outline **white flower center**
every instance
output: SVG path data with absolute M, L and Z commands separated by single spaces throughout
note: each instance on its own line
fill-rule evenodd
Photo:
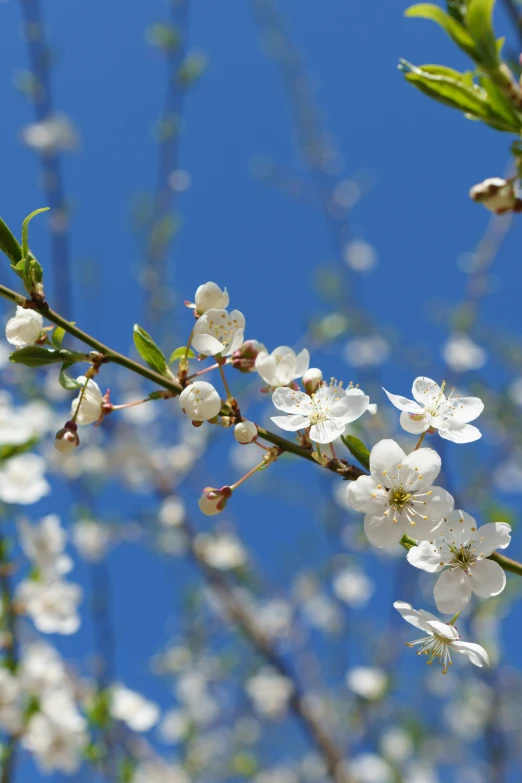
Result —
M 324 401 L 314 393 L 311 396 L 312 411 L 307 415 L 312 425 L 330 419 L 330 410 L 328 401 Z

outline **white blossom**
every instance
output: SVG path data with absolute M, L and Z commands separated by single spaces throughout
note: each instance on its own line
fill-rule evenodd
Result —
M 376 335 L 371 337 L 357 337 L 350 340 L 346 343 L 343 352 L 343 359 L 349 365 L 355 367 L 374 366 L 378 366 L 384 363 L 388 359 L 390 352 L 389 344 L 381 337 Z
M 181 765 L 170 763 L 168 764 L 160 760 L 153 760 L 140 763 L 137 767 L 133 774 L 132 783 L 192 783 L 190 778 Z
M 219 414 L 221 407 L 221 399 L 218 393 L 212 384 L 204 381 L 195 381 L 186 387 L 179 396 L 179 404 L 182 411 L 193 421 L 203 421 L 211 419 Z
M 190 720 L 185 710 L 179 709 L 173 709 L 166 712 L 163 716 L 159 729 L 160 736 L 163 742 L 170 744 L 176 744 L 182 742 L 186 737 L 190 730 Z
M 243 314 L 237 310 L 229 312 L 225 309 L 209 309 L 203 316 L 196 321 L 192 343 L 194 350 L 205 356 L 227 356 L 234 353 L 243 344 L 244 336 L 245 320 Z
M 22 347 L 34 344 L 41 336 L 43 325 L 43 319 L 42 315 L 34 310 L 17 306 L 15 316 L 8 320 L 5 331 L 7 341 L 12 345 L 18 347 Z
M 330 443 L 344 433 L 346 424 L 354 421 L 360 417 L 367 408 L 370 399 L 363 394 L 348 395 L 342 387 L 326 385 L 322 385 L 317 391 L 311 395 L 285 387 L 279 388 L 274 391 L 272 398 L 274 406 L 289 415 L 272 417 L 272 421 L 278 426 L 287 431 L 293 431 L 310 428 L 310 436 L 313 441 L 322 444 Z
M 196 312 L 200 316 L 213 309 L 215 310 L 226 309 L 229 303 L 229 296 L 226 288 L 222 291 L 216 283 L 212 282 L 208 282 L 199 286 L 196 291 L 194 303 L 188 303 L 187 306 L 193 308 Z
M 500 594 L 504 589 L 506 582 L 505 572 L 499 564 L 487 558 L 497 549 L 504 549 L 509 545 L 511 528 L 508 524 L 501 522 L 488 523 L 479 528 L 474 518 L 464 511 L 454 510 L 444 521 L 437 533 L 438 537 L 433 541 L 422 542 L 408 551 L 407 559 L 414 566 L 430 573 L 442 572 L 435 586 L 434 593 L 435 602 L 440 612 L 452 614 L 462 611 L 469 601 L 473 592 L 482 599 Z
M 270 667 L 263 667 L 260 671 L 246 682 L 245 689 L 252 702 L 255 709 L 260 715 L 271 719 L 283 717 L 286 711 L 288 702 L 294 690 L 291 680 L 279 674 Z
M 214 568 L 222 570 L 227 570 L 243 566 L 247 560 L 247 554 L 238 537 L 230 533 L 218 533 L 212 536 L 203 534 L 197 536 L 195 543 L 198 553 L 204 561 Z
M 3 665 L 0 669 L 0 729 L 8 733 L 15 733 L 20 730 L 22 723 L 22 714 L 20 702 L 20 684 L 18 678 L 13 674 Z
M 372 582 L 362 570 L 356 567 L 347 567 L 336 574 L 333 580 L 333 588 L 334 592 L 339 599 L 351 606 L 355 608 L 361 608 L 367 604 L 374 592 L 374 586 Z M 343 499 L 344 497 L 344 487 L 343 489 Z
M 65 687 L 67 683 L 67 677 L 64 663 L 56 649 L 45 640 L 40 640 L 23 645 L 21 654 L 19 667 L 17 672 L 22 689 L 26 693 L 40 695 L 45 691 L 50 691 Z
M 234 437 L 237 442 L 244 445 L 252 443 L 253 441 L 257 439 L 258 431 L 257 425 L 253 422 L 249 421 L 243 421 L 236 424 L 234 428 Z
M 297 355 L 289 346 L 279 346 L 270 354 L 265 350 L 259 352 L 255 361 L 255 368 L 258 373 L 270 388 L 274 388 L 286 386 L 296 379 L 301 378 L 309 368 L 310 356 L 307 349 L 303 349 Z
M 68 692 L 62 689 L 42 694 L 40 709 L 31 719 L 21 741 L 24 748 L 34 754 L 39 768 L 45 773 L 60 771 L 71 774 L 78 770 L 83 759 L 83 751 L 88 742 L 87 723 L 85 719 L 78 711 Z
M 520 212 L 522 209 L 522 201 L 516 196 L 513 179 L 508 180 L 498 177 L 493 177 L 487 179 L 471 188 L 469 192 L 470 198 L 486 207 L 487 209 L 496 214 L 503 214 L 511 211 Z
M 185 503 L 180 497 L 173 495 L 164 499 L 159 509 L 158 516 L 160 523 L 165 527 L 177 527 L 182 524 L 186 513 Z
M 12 403 L 12 396 L 7 392 L 0 389 L 0 443 L 17 445 L 25 443 L 31 439 L 35 434 L 35 430 L 28 411 L 23 408 L 15 408 Z
M 76 523 L 73 528 L 72 535 L 73 542 L 81 556 L 88 561 L 92 562 L 96 562 L 102 559 L 107 552 L 111 539 L 111 535 L 107 526 L 93 520 L 84 519 Z
M 386 674 L 383 670 L 376 667 L 367 667 L 361 666 L 348 670 L 346 677 L 346 682 L 349 689 L 359 696 L 368 700 L 376 700 L 381 698 L 384 694 L 387 688 L 388 682 L 388 678 Z
M 415 747 L 411 735 L 401 726 L 396 725 L 388 727 L 381 737 L 380 746 L 382 753 L 396 763 L 402 762 L 414 753 Z
M 36 525 L 32 525 L 25 519 L 19 519 L 18 526 L 22 549 L 38 571 L 41 578 L 47 582 L 67 573 L 72 569 L 72 562 L 69 556 L 64 553 L 67 539 L 67 533 L 61 525 L 59 517 L 55 513 L 45 517 Z
M 58 113 L 47 117 L 39 122 L 24 127 L 22 131 L 22 140 L 27 146 L 44 153 L 50 153 L 57 150 L 66 151 L 74 150 L 78 144 L 78 135 L 73 125 L 68 117 L 62 113 Z
M 448 666 L 452 664 L 451 657 L 452 652 L 465 655 L 475 666 L 482 667 L 489 664 L 489 659 L 487 653 L 479 644 L 462 641 L 455 626 L 443 623 L 434 615 L 424 610 L 414 610 L 410 604 L 398 600 L 393 605 L 406 621 L 422 631 L 427 635 L 408 644 L 411 648 L 419 644 L 418 654 L 429 655 L 427 663 L 431 664 L 436 658 L 443 666 L 443 672 L 446 673 Z
M 417 377 L 413 383 L 412 392 L 415 401 L 396 395 L 384 390 L 393 405 L 401 411 L 400 421 L 403 429 L 412 434 L 420 434 L 431 429 L 438 430 L 439 435 L 445 439 L 458 443 L 465 443 L 474 441 L 481 437 L 480 431 L 468 423 L 478 417 L 482 413 L 484 406 L 483 402 L 477 397 L 465 397 L 453 396 L 453 391 L 448 397 L 444 394 L 444 390 L 434 381 L 425 377 Z
M 133 731 L 140 732 L 144 732 L 148 731 L 158 722 L 160 715 L 159 707 L 154 703 L 148 700 L 138 693 L 119 684 L 114 684 L 111 689 L 110 713 L 114 719 L 125 722 Z
M 98 385 L 93 379 L 89 379 L 83 395 L 80 388 L 78 396 L 72 403 L 71 410 L 73 418 L 79 405 L 80 407 L 78 414 L 75 419 L 76 424 L 86 426 L 96 422 L 101 418 L 103 411 L 103 399 L 101 391 Z M 84 376 L 81 376 L 76 379 L 83 387 L 88 379 Z
M 354 756 L 346 767 L 356 783 L 392 783 L 395 779 L 393 768 L 384 760 L 378 756 L 371 753 L 365 753 Z
M 447 365 L 456 372 L 465 372 L 471 370 L 479 370 L 486 364 L 488 356 L 485 350 L 463 333 L 455 333 L 447 340 L 442 349 L 442 356 Z
M 18 586 L 16 593 L 16 599 L 23 609 L 32 619 L 37 629 L 43 633 L 56 633 L 66 635 L 74 634 L 80 626 L 80 618 L 77 612 L 77 608 L 82 596 L 82 590 L 79 585 L 57 580 L 48 584 L 30 580 L 24 580 Z
M 398 543 L 404 534 L 411 535 L 418 540 L 432 540 L 441 526 L 444 518 L 453 510 L 454 501 L 450 494 L 442 488 L 431 485 L 441 470 L 441 459 L 433 449 L 421 448 L 407 455 L 394 440 L 384 439 L 374 446 L 370 455 L 370 476 L 362 476 L 348 486 L 346 493 L 347 501 L 353 509 L 365 513 L 364 528 L 369 541 L 377 547 L 390 547 Z
M 50 487 L 44 476 L 46 464 L 43 458 L 35 454 L 26 453 L 14 456 L 4 462 L 0 468 L 0 500 L 6 503 L 27 505 L 35 503 L 50 492 Z

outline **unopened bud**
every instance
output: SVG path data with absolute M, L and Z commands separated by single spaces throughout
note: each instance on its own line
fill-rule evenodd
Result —
M 322 371 L 317 368 L 309 368 L 305 373 L 302 378 L 302 382 L 305 389 L 306 393 L 310 395 L 316 391 L 321 384 L 323 377 Z
M 59 452 L 64 453 L 71 451 L 79 446 L 80 442 L 77 430 L 77 426 L 73 421 L 68 421 L 63 428 L 56 433 L 54 442 L 54 446 Z
M 234 436 L 237 442 L 241 444 L 249 444 L 256 440 L 258 435 L 258 429 L 256 423 L 249 421 L 243 421 L 235 425 L 234 430 Z
M 210 383 L 203 381 L 196 381 L 185 388 L 179 396 L 179 404 L 182 411 L 191 418 L 192 422 L 202 422 L 213 418 L 219 414 L 222 405 L 220 397 L 217 391 Z
M 496 214 L 503 214 L 509 212 L 522 212 L 522 199 L 518 198 L 515 193 L 513 180 L 507 180 L 497 177 L 487 179 L 471 188 L 469 194 L 471 199 L 482 204 L 488 209 Z
M 225 486 L 220 489 L 208 487 L 205 488 L 198 502 L 199 507 L 203 514 L 210 516 L 220 513 L 225 507 L 228 500 L 232 494 L 232 490 L 230 486 Z
M 255 368 L 255 361 L 259 353 L 263 351 L 266 352 L 266 347 L 257 340 L 246 340 L 238 350 L 233 353 L 232 358 L 232 366 L 240 371 L 245 373 L 253 371 Z

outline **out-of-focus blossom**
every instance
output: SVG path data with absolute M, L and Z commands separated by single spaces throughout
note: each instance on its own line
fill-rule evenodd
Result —
M 509 212 L 518 212 L 522 211 L 522 199 L 518 198 L 516 194 L 513 179 L 506 180 L 499 177 L 494 177 L 487 179 L 471 188 L 469 192 L 470 198 L 476 202 L 480 203 L 493 213 L 500 215 Z
M 0 444 L 18 445 L 25 443 L 31 439 L 36 433 L 29 412 L 21 408 L 14 407 L 11 395 L 7 392 L 0 390 Z
M 77 611 L 78 605 L 82 597 L 82 590 L 79 585 L 57 580 L 49 583 L 25 580 L 18 585 L 16 593 L 16 600 L 21 607 L 32 619 L 37 629 L 43 633 L 56 633 L 66 635 L 74 634 L 80 626 L 80 618 Z
M 96 562 L 100 560 L 105 556 L 111 541 L 111 535 L 107 526 L 93 520 L 84 519 L 74 524 L 72 535 L 72 539 L 75 546 L 82 557 L 88 561 L 92 562 Z
M 181 709 L 172 709 L 165 713 L 159 727 L 159 734 L 163 742 L 167 744 L 177 744 L 183 741 L 186 737 L 190 730 L 191 722 L 186 712 Z
M 383 755 L 396 763 L 400 763 L 404 761 L 414 753 L 414 743 L 410 734 L 405 729 L 398 725 L 391 726 L 385 730 L 381 737 L 380 746 Z
M 139 764 L 133 774 L 132 783 L 191 783 L 190 777 L 180 765 L 171 763 L 168 764 L 160 760 L 151 760 Z
M 231 533 L 218 533 L 213 535 L 199 534 L 194 542 L 199 555 L 208 565 L 221 570 L 228 570 L 241 567 L 247 562 L 247 554 L 241 543 L 240 539 Z
M 184 501 L 178 496 L 173 495 L 164 499 L 159 509 L 158 516 L 160 523 L 165 527 L 176 527 L 182 524 L 185 517 L 186 510 Z
M 2 667 L 0 670 L 0 729 L 8 733 L 15 733 L 19 731 L 22 725 L 22 712 L 20 700 L 20 684 L 18 678 L 14 675 L 6 668 Z
M 384 363 L 388 359 L 390 352 L 389 344 L 381 336 L 374 336 L 372 337 L 360 337 L 351 339 L 345 344 L 343 352 L 343 359 L 349 365 L 355 367 L 374 366 L 378 366 Z
M 140 732 L 145 732 L 150 730 L 158 721 L 160 717 L 160 711 L 158 706 L 145 698 L 140 694 L 119 684 L 114 684 L 111 689 L 110 713 L 114 719 L 125 722 L 133 731 Z
M 58 515 L 53 514 L 45 517 L 37 525 L 33 525 L 23 518 L 19 520 L 18 527 L 22 549 L 38 571 L 40 577 L 47 581 L 51 581 L 69 572 L 72 568 L 72 562 L 69 556 L 64 553 L 67 539 L 67 533 L 61 525 Z
M 335 576 L 333 580 L 333 586 L 334 592 L 338 598 L 354 608 L 362 608 L 367 604 L 374 592 L 374 587 L 373 583 L 363 571 L 357 567 L 346 567 Z
M 383 759 L 376 755 L 369 753 L 364 753 L 353 757 L 347 767 L 354 780 L 358 783 L 393 783 L 395 777 L 393 767 Z
M 21 134 L 22 140 L 25 144 L 39 152 L 48 153 L 59 151 L 74 151 L 78 146 L 79 141 L 77 132 L 70 120 L 66 115 L 59 113 L 50 116 L 39 122 L 24 127 Z
M 264 717 L 275 719 L 283 717 L 286 713 L 288 701 L 293 691 L 293 683 L 287 678 L 282 676 L 269 667 L 264 667 L 246 682 L 245 689 L 253 704 L 255 710 Z
M 35 454 L 20 454 L 4 462 L 0 469 L 0 500 L 6 503 L 28 505 L 35 503 L 50 492 L 50 487 L 44 476 L 46 464 L 43 458 Z
M 83 752 L 88 742 L 87 723 L 85 719 L 78 711 L 68 692 L 63 690 L 55 690 L 42 695 L 38 711 L 31 719 L 21 741 L 24 748 L 34 754 L 38 766 L 44 774 L 60 771 L 71 774 L 78 770 L 83 759 Z
M 360 272 L 364 272 L 372 270 L 377 265 L 377 253 L 374 247 L 369 243 L 363 240 L 353 240 L 345 244 L 343 251 L 344 259 L 347 265 L 354 270 Z
M 347 686 L 351 691 L 365 699 L 370 700 L 377 700 L 381 698 L 386 691 L 388 683 L 388 678 L 385 672 L 381 669 L 374 667 L 356 667 L 347 671 L 346 680 Z
M 487 362 L 487 352 L 464 333 L 454 333 L 446 342 L 442 348 L 442 356 L 447 365 L 456 372 L 463 372 L 481 369 Z

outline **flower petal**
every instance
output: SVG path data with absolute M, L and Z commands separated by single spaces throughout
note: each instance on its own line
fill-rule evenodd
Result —
M 277 364 L 276 359 L 265 351 L 260 351 L 255 360 L 255 369 L 264 381 L 269 385 L 275 385 Z
M 474 643 L 465 642 L 458 640 L 451 644 L 451 649 L 459 653 L 466 655 L 473 664 L 479 667 L 483 667 L 485 665 L 489 666 L 489 658 L 485 649 L 479 645 Z
M 455 627 L 447 624 L 437 619 L 432 621 L 429 621 L 429 625 L 437 635 L 445 639 L 450 640 L 455 640 L 459 638 L 458 633 Z
M 423 414 L 423 409 L 417 403 L 402 396 L 393 394 L 389 392 L 383 387 L 383 390 L 388 397 L 392 404 L 398 409 L 409 413 L 418 414 Z
M 437 608 L 440 612 L 448 614 L 454 614 L 463 610 L 468 603 L 471 597 L 471 588 L 470 579 L 466 572 L 460 568 L 443 571 L 435 585 L 434 592 L 434 597 Z
M 444 418 L 438 427 L 439 435 L 445 439 L 457 443 L 466 443 L 473 442 L 481 438 L 482 434 L 479 429 L 472 425 L 458 422 L 453 419 Z
M 364 527 L 366 535 L 371 544 L 379 548 L 385 548 L 393 546 L 400 541 L 404 532 L 403 527 L 399 522 L 393 522 L 390 516 L 376 515 L 370 513 L 365 516 L 364 523 Z
M 477 418 L 484 411 L 484 404 L 480 398 L 474 397 L 463 397 L 461 398 L 457 398 L 453 407 L 453 418 L 462 423 L 467 423 Z
M 511 540 L 511 528 L 509 524 L 502 522 L 486 523 L 472 534 L 473 549 L 477 555 L 487 557 L 493 553 L 496 549 L 505 549 L 509 544 Z
M 405 521 L 405 532 L 419 541 L 432 541 L 438 537 L 442 524 L 442 518 L 439 519 L 437 514 L 431 515 L 425 512 L 426 520 L 421 514 L 423 513 L 421 510 L 420 514 L 409 515 L 403 514 Z M 423 508 L 426 512 L 426 507 Z
M 469 580 L 473 591 L 478 597 L 487 598 L 498 595 L 504 590 L 506 583 L 506 576 L 504 571 L 500 565 L 494 561 L 485 559 L 477 561 L 470 568 L 470 575 Z
M 423 407 L 432 408 L 437 401 L 444 399 L 440 386 L 432 380 L 426 377 L 417 377 L 413 383 L 412 392 L 414 399 Z
M 373 513 L 380 516 L 388 505 L 387 500 L 387 494 L 384 488 L 379 489 L 371 476 L 361 476 L 357 480 L 350 483 L 346 491 L 346 499 L 351 508 L 357 511 L 365 513 Z
M 211 335 L 205 334 L 195 334 L 192 340 L 192 345 L 196 352 L 208 356 L 213 356 L 224 350 L 224 345 L 216 338 Z
M 300 391 L 296 391 L 287 387 L 280 387 L 273 392 L 272 399 L 274 406 L 283 412 L 308 416 L 311 410 L 311 404 L 310 397 L 306 394 Z
M 360 417 L 366 410 L 368 406 L 370 398 L 364 394 L 346 395 L 332 404 L 330 410 L 330 414 L 332 418 L 341 422 L 345 425 L 354 421 Z
M 429 573 L 436 573 L 440 572 L 446 563 L 441 552 L 433 542 L 425 541 L 421 541 L 418 545 L 410 548 L 407 554 L 407 559 L 410 564 Z
M 467 545 L 472 538 L 474 533 L 477 529 L 477 524 L 475 519 L 469 514 L 459 509 L 455 509 L 445 516 L 445 520 L 440 534 L 448 545 L 456 548 L 460 548 Z
M 430 489 L 431 495 L 427 495 L 422 498 L 424 502 L 424 516 L 427 516 L 430 521 L 436 524 L 447 518 L 453 509 L 454 503 L 453 497 L 444 489 L 433 485 Z M 438 535 L 441 535 L 443 529 L 442 525 L 438 531 Z
M 439 620 L 436 616 L 424 610 L 416 610 L 408 603 L 400 601 L 396 601 L 393 605 L 395 609 L 399 612 L 405 621 L 420 629 L 425 631 L 432 635 L 433 635 L 433 630 L 428 623 Z
M 441 459 L 438 453 L 432 449 L 428 448 L 421 448 L 412 452 L 405 457 L 402 462 L 402 466 L 398 472 L 398 480 L 408 489 L 416 493 L 422 489 L 430 487 L 440 471 L 441 467 Z
M 303 428 L 307 428 L 310 424 L 309 420 L 306 416 L 300 415 L 290 415 L 286 416 L 277 416 L 271 417 L 271 421 L 275 423 L 279 427 L 287 431 L 296 431 Z
M 232 354 L 241 347 L 244 341 L 244 330 L 240 328 L 236 332 L 231 342 L 226 351 L 226 355 L 230 355 Z
M 310 355 L 308 349 L 303 349 L 297 354 L 296 359 L 296 365 L 295 374 L 294 378 L 301 378 L 307 370 L 309 366 L 310 362 Z
M 405 453 L 396 442 L 390 439 L 383 439 L 374 446 L 370 455 L 370 470 L 377 483 L 385 483 L 383 473 L 391 472 L 405 457 Z M 388 480 L 387 485 L 391 485 Z
M 332 442 L 337 439 L 340 435 L 344 433 L 344 423 L 333 420 L 319 421 L 310 428 L 310 438 L 317 443 L 322 444 L 327 444 Z
M 400 417 L 400 425 L 405 431 L 411 434 L 420 434 L 426 431 L 430 427 L 430 422 L 426 416 L 418 414 L 412 414 L 402 411 Z

